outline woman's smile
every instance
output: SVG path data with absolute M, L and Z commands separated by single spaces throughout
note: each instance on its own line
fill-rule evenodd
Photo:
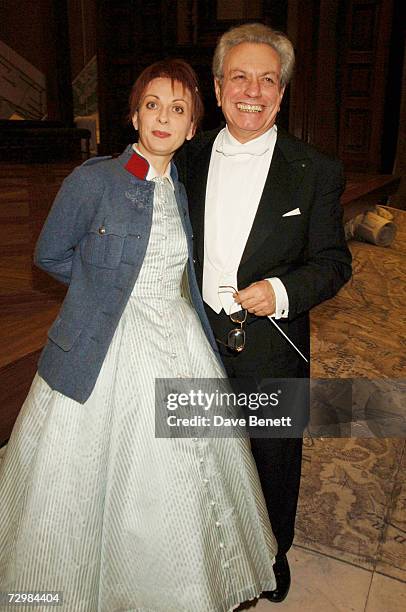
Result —
M 170 136 L 171 134 L 168 132 L 166 132 L 158 130 L 153 130 L 152 133 L 153 135 L 159 138 L 166 138 Z

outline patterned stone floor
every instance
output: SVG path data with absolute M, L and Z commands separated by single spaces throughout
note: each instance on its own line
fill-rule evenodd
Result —
M 321 378 L 325 377 L 406 378 L 406 277 L 406 211 L 397 211 L 390 209 L 394 213 L 398 231 L 393 244 L 388 248 L 352 241 L 350 245 L 353 256 L 353 277 L 334 299 L 325 302 L 312 311 L 312 376 Z
M 289 554 L 292 576 L 292 585 L 288 598 L 277 607 L 287 612 L 398 612 L 406 610 L 406 441 L 403 437 L 321 438 L 305 438 L 301 487 L 294 545 Z M 406 341 L 406 212 L 393 210 L 398 228 L 397 235 L 392 247 L 384 248 L 358 242 L 350 242 L 354 260 L 352 279 L 335 298 L 321 305 L 312 311 L 312 377 L 317 378 L 346 378 L 373 379 L 377 387 L 394 386 L 389 379 L 404 379 L 395 381 L 395 386 L 401 389 L 400 395 L 392 394 L 392 405 L 385 408 L 405 414 Z M 261 599 L 254 605 L 245 605 L 244 610 L 259 612 L 275 610 L 275 605 Z M 376 392 L 372 397 L 377 402 Z

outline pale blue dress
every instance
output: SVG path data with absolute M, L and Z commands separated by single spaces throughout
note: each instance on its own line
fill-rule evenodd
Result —
M 154 437 L 154 378 L 159 377 L 221 377 L 225 376 L 205 337 L 195 311 L 180 292 L 180 283 L 187 259 L 187 245 L 173 192 L 167 178 L 156 179 L 152 231 L 145 260 L 131 297 L 119 324 L 92 394 L 84 406 L 52 389 L 37 375 L 16 424 L 0 469 L 0 590 L 63 591 L 63 605 L 55 609 L 77 612 L 225 612 L 275 586 L 272 566 L 276 550 L 248 441 L 238 439 L 159 439 Z

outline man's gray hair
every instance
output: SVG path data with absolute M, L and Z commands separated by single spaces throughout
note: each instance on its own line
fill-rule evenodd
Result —
M 295 61 L 293 45 L 286 35 L 263 24 L 257 23 L 250 23 L 232 28 L 221 36 L 216 47 L 214 55 L 212 68 L 214 77 L 221 82 L 224 76 L 223 69 L 225 54 L 233 47 L 242 43 L 253 43 L 266 44 L 272 47 L 279 55 L 281 66 L 280 84 L 282 87 L 287 85 L 292 75 Z

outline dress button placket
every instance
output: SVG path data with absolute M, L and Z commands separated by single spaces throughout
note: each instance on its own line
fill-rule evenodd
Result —
M 234 557 L 233 538 L 229 539 L 228 513 L 224 513 L 221 493 L 218 489 L 216 468 L 212 466 L 210 448 L 211 442 L 206 438 L 194 437 L 189 439 L 193 449 L 192 451 L 200 476 L 200 485 L 204 492 L 209 513 L 208 519 L 217 551 L 217 559 L 219 568 L 223 576 L 223 586 L 227 591 L 232 592 L 234 580 L 230 558 Z M 177 337 L 175 332 L 174 343 L 168 343 L 168 356 L 179 378 L 192 377 L 190 373 L 190 364 L 187 357 L 188 350 L 177 344 Z M 172 236 L 172 217 L 164 211 L 162 215 L 161 256 L 160 262 L 163 266 L 170 254 L 167 250 L 167 244 Z M 167 326 L 170 327 L 170 321 Z
M 157 262 L 159 270 L 157 279 L 162 286 L 164 279 L 164 273 L 167 256 L 166 250 L 166 246 L 167 246 L 165 242 L 166 236 L 168 230 L 167 225 L 167 217 L 164 212 L 160 217 L 160 221 L 162 228 L 162 250 L 160 255 L 157 259 Z M 163 193 L 161 193 L 162 200 L 161 205 L 164 209 L 165 205 L 165 201 Z M 163 308 L 159 310 L 160 317 L 164 317 L 164 312 Z M 161 287 L 161 293 L 163 293 L 163 287 Z M 164 303 L 164 299 L 162 302 L 162 307 L 163 307 Z M 162 185 L 159 186 L 162 192 Z
M 225 557 L 226 551 L 226 546 L 224 540 L 224 533 L 223 524 L 218 515 L 218 506 L 217 502 L 214 498 L 210 480 L 206 472 L 207 466 L 203 452 L 202 441 L 200 441 L 200 448 L 195 448 L 198 454 L 198 458 L 203 478 L 202 477 L 202 482 L 206 489 L 211 488 L 208 490 L 209 496 L 209 504 L 211 508 L 213 525 L 217 533 L 217 537 L 219 538 L 218 547 L 221 558 L 221 567 L 226 570 L 230 569 L 230 561 Z M 198 442 L 198 438 L 192 438 L 192 442 Z

